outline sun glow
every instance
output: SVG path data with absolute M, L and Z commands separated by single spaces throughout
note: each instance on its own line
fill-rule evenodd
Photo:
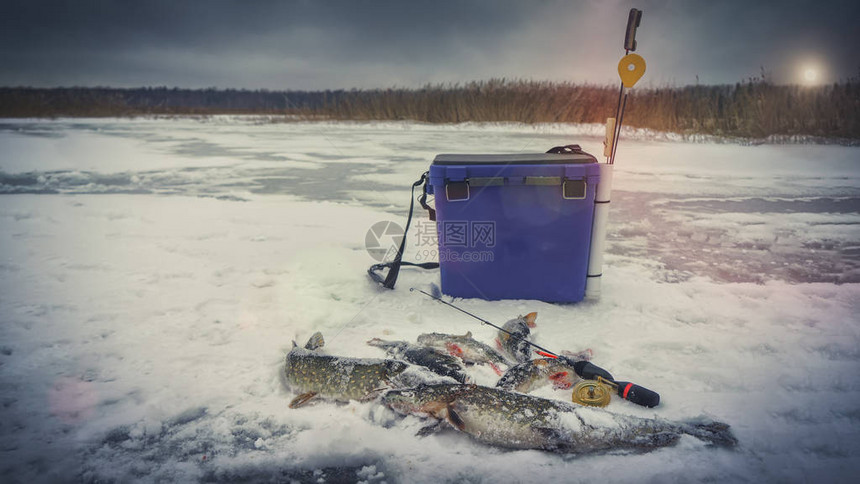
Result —
M 824 64 L 820 59 L 812 58 L 811 56 L 801 60 L 799 59 L 795 65 L 797 82 L 803 85 L 810 86 L 819 85 L 826 82 L 827 72 Z

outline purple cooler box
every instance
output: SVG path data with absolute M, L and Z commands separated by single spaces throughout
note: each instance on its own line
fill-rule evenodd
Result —
M 439 154 L 430 167 L 430 191 L 435 197 L 442 292 L 455 297 L 488 299 L 533 299 L 551 302 L 577 302 L 584 296 L 596 190 L 599 179 L 599 168 L 594 157 L 586 153 L 554 154 L 533 154 L 471 155 Z

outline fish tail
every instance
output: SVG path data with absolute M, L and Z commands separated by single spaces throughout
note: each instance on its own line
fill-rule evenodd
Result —
M 709 421 L 710 422 L 700 421 L 693 421 L 687 423 L 685 427 L 682 429 L 684 433 L 695 437 L 712 445 L 723 447 L 733 447 L 738 444 L 738 440 L 732 433 L 729 425 L 721 422 Z
M 524 317 L 524 320 L 526 324 L 529 328 L 534 328 L 537 326 L 536 325 L 535 321 L 537 316 L 537 312 L 531 312 Z

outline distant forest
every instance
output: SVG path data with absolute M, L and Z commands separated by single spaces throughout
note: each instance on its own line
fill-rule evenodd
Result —
M 156 115 L 200 115 L 233 114 L 283 115 L 286 119 L 383 120 L 411 120 L 434 123 L 480 122 L 569 123 L 603 123 L 606 117 L 613 115 L 618 95 L 618 87 L 530 81 L 492 80 L 465 84 L 433 85 L 412 89 L 292 91 L 155 88 L 41 88 L 14 87 L 0 88 L 0 117 L 102 117 Z M 775 85 L 761 78 L 731 85 L 671 87 L 632 90 L 624 120 L 625 125 L 667 132 L 755 138 L 773 135 L 860 139 L 860 81 L 855 80 L 815 87 Z

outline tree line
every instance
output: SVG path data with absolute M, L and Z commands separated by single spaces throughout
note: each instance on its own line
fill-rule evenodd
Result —
M 568 123 L 602 123 L 614 113 L 618 92 L 618 87 L 571 83 L 495 79 L 462 84 L 429 85 L 419 88 L 397 88 L 360 90 L 286 91 L 221 89 L 188 89 L 153 87 L 125 89 L 102 87 L 42 88 L 0 87 L 0 117 L 86 117 L 168 115 L 252 114 L 276 116 L 285 115 L 285 119 L 384 120 L 410 120 L 433 123 L 481 122 Z M 860 81 L 854 80 L 814 87 L 774 84 L 761 77 L 730 85 L 669 87 L 632 90 L 627 105 L 624 125 L 676 133 L 758 138 L 773 135 L 860 139 Z

